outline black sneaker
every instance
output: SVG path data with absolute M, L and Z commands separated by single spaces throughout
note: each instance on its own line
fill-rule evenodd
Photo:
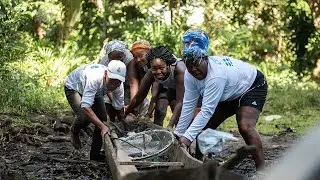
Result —
M 106 156 L 102 154 L 91 154 L 90 152 L 90 160 L 92 160 L 100 162 L 106 162 Z

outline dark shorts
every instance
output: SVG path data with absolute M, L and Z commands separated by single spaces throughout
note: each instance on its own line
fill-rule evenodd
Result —
M 229 108 L 231 110 L 237 110 L 239 107 L 244 106 L 249 106 L 257 109 L 261 111 L 263 109 L 266 99 L 268 87 L 267 82 L 263 74 L 258 70 L 257 71 L 257 75 L 254 82 L 253 83 L 249 89 L 243 95 L 236 99 L 231 101 L 227 101 L 221 102 L 217 105 L 220 106 L 225 106 Z
M 238 112 L 239 107 L 244 106 L 249 106 L 257 109 L 261 111 L 262 111 L 264 105 L 266 100 L 267 92 L 268 87 L 267 82 L 263 74 L 259 71 L 257 71 L 257 75 L 254 82 L 248 90 L 243 95 L 236 99 L 235 100 L 227 101 L 220 102 L 217 106 L 213 115 L 210 119 L 206 125 L 204 129 L 209 128 L 215 129 L 225 120 Z M 202 156 L 197 143 L 196 152 L 196 158 L 200 160 Z
M 169 103 L 176 100 L 176 89 L 168 88 L 168 89 L 163 87 L 161 84 L 159 88 L 160 89 L 159 92 L 160 90 L 159 94 L 158 99 L 166 99 L 170 102 Z M 202 98 L 200 95 L 198 102 L 197 107 L 201 107 L 202 103 Z
M 175 101 L 176 99 L 176 89 L 168 88 L 166 88 L 161 85 L 160 84 L 159 90 L 159 94 L 158 99 L 166 99 L 170 102 Z
M 263 74 L 258 70 L 257 71 L 257 75 L 254 82 L 248 91 L 245 93 L 240 97 L 236 99 L 238 102 L 238 107 L 245 106 L 249 106 L 257 109 L 261 111 L 263 109 L 266 99 L 268 87 L 267 82 Z

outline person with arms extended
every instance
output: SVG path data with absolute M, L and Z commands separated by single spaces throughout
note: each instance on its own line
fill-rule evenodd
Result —
M 229 117 L 235 114 L 240 134 L 248 145 L 256 145 L 256 151 L 252 154 L 256 165 L 257 169 L 263 168 L 265 164 L 261 140 L 255 126 L 265 103 L 268 88 L 266 80 L 263 74 L 251 65 L 240 60 L 224 56 L 209 56 L 208 51 L 209 39 L 206 33 L 202 30 L 187 30 L 183 37 L 183 42 L 185 46 L 183 52 L 183 59 L 185 60 L 187 69 L 184 76 L 184 81 L 185 91 L 180 119 L 174 132 L 179 137 L 179 141 L 182 146 L 188 148 L 192 142 L 203 129 L 208 128 L 216 129 L 221 123 Z M 199 96 L 203 97 L 201 110 L 192 122 L 192 118 Z M 197 147 L 196 155 L 198 159 L 200 153 Z
M 143 78 L 148 71 L 146 56 L 149 51 L 150 53 L 151 47 L 151 46 L 149 42 L 145 40 L 136 40 L 132 45 L 131 52 L 133 56 L 133 60 L 129 63 L 127 67 L 128 69 L 127 76 L 128 78 L 125 95 L 128 100 L 126 100 L 126 105 L 128 105 L 138 91 L 140 85 Z M 146 116 L 146 114 L 149 118 L 150 114 L 149 111 L 151 112 L 151 108 L 150 110 L 148 110 L 149 105 L 149 101 L 146 97 L 135 109 L 133 113 L 135 115 L 142 116 Z M 153 83 L 153 86 L 157 84 Z M 150 100 L 153 101 L 155 100 Z
M 146 57 L 151 68 L 146 74 L 143 78 L 140 86 L 138 91 L 131 101 L 125 113 L 127 115 L 132 112 L 135 107 L 142 102 L 145 97 L 146 97 L 153 82 L 157 82 L 167 89 L 167 96 L 170 103 L 173 114 L 169 124 L 167 128 L 172 129 L 177 122 L 179 118 L 181 110 L 183 96 L 184 90 L 183 81 L 184 73 L 186 68 L 184 62 L 179 60 L 172 54 L 171 50 L 164 46 L 160 46 L 150 50 Z M 159 92 L 159 87 L 153 92 L 158 96 Z
M 80 130 L 86 128 L 91 122 L 96 126 L 93 134 L 90 155 L 90 160 L 104 160 L 104 155 L 100 154 L 102 143 L 102 138 L 105 134 L 109 134 L 109 129 L 107 121 L 107 115 L 103 95 L 110 91 L 113 97 L 112 106 L 120 113 L 118 117 L 124 117 L 124 97 L 123 82 L 125 81 L 126 71 L 126 65 L 120 61 L 111 61 L 108 65 L 108 67 L 100 64 L 92 64 L 84 65 L 72 71 L 66 79 L 65 86 L 65 91 L 66 97 L 70 105 L 77 117 L 71 128 L 71 138 L 73 146 L 77 149 L 81 149 L 81 142 L 79 136 Z

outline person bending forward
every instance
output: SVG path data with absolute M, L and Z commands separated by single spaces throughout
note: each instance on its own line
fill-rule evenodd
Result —
M 263 74 L 251 65 L 240 60 L 224 56 L 208 56 L 207 52 L 209 39 L 206 33 L 201 30 L 188 30 L 183 37 L 183 42 L 185 46 L 183 53 L 187 69 L 184 76 L 184 81 L 185 91 L 181 115 L 176 129 L 174 133 L 179 137 L 180 144 L 185 147 L 189 147 L 191 143 L 203 129 L 208 128 L 216 129 L 221 123 L 229 117 L 235 114 L 238 125 L 239 131 L 245 141 L 249 145 L 256 145 L 256 151 L 252 154 L 257 168 L 263 168 L 265 164 L 261 140 L 259 134 L 256 130 L 255 126 L 265 102 L 267 93 L 267 83 Z M 200 94 L 203 97 L 201 111 L 191 123 L 192 117 Z

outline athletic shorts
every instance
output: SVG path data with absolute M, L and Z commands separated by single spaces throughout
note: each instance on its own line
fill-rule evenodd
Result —
M 225 103 L 232 109 L 237 109 L 242 106 L 249 106 L 257 109 L 261 111 L 263 109 L 266 99 L 268 87 L 267 82 L 263 74 L 263 73 L 258 70 L 257 71 L 257 75 L 254 82 L 253 83 L 249 89 L 238 98 L 234 100 L 230 101 L 221 102 L 218 104 L 223 104 Z M 233 106 L 235 108 L 232 108 L 229 106 Z
M 162 87 L 164 86 L 160 85 L 159 90 L 159 94 L 158 99 L 166 99 L 170 102 L 169 103 L 176 100 L 176 89 L 168 88 L 169 89 Z M 198 102 L 197 107 L 201 107 L 202 103 L 202 98 L 200 95 Z

